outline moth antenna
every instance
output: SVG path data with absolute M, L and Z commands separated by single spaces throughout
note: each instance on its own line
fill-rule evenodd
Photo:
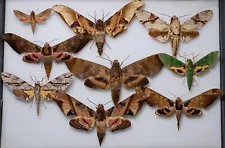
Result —
M 41 41 L 35 41 L 33 42 L 38 42 L 43 44 L 44 46 L 45 43 Z
M 88 98 L 86 99 L 97 107 L 98 105 L 93 102 Z
M 159 14 L 166 16 L 170 18 L 171 18 L 173 17 L 166 14 L 160 13 Z
M 35 10 L 34 9 L 35 12 L 40 9 L 38 8 Z
M 186 55 L 186 54 L 185 52 L 185 56 L 183 56 L 179 54 L 178 55 L 186 61 L 187 60 Z
M 181 98 L 187 95 L 189 92 L 186 93 L 179 98 Z
M 194 59 L 200 55 L 200 53 L 195 56 L 194 55 L 193 51 L 192 54 L 192 59 L 194 63 Z
M 29 11 L 31 14 L 31 12 L 28 8 L 27 11 Z
M 104 58 L 100 56 L 97 56 L 97 57 L 105 60 L 110 61 L 111 65 L 112 65 L 113 62 L 111 60 Z
M 46 74 L 43 78 L 42 76 L 41 82 L 44 82 L 42 81 L 46 78 Z
M 89 14 L 88 14 L 90 17 L 94 19 L 94 20 L 96 24 L 96 18 Z
M 105 42 L 105 43 L 110 50 L 112 48 L 108 45 L 106 41 Z
M 54 41 L 58 40 L 60 39 L 54 39 L 50 41 L 49 44 Z
M 184 15 L 177 17 L 180 18 L 191 15 L 192 14 L 188 14 Z
M 174 96 L 175 98 L 179 98 L 177 96 L 172 93 L 173 92 L 167 91 Z
M 111 102 L 113 102 L 111 101 L 113 100 L 109 101 L 102 105 L 105 105 Z
M 104 10 L 102 10 L 102 21 L 104 21 Z
M 97 22 L 96 15 L 96 11 L 94 11 L 94 16 L 95 24 Z
M 104 17 L 103 19 L 105 19 L 110 13 L 109 11 Z
M 105 52 L 104 54 L 108 59 L 110 62 L 112 66 L 113 62 L 110 58 Z
M 31 75 L 30 73 L 30 76 L 31 80 L 35 82 Z
M 120 66 L 122 66 L 122 64 L 131 56 L 129 55 L 121 62 Z

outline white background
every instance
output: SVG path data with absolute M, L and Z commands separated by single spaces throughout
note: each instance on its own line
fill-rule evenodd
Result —
M 142 148 L 150 147 L 159 148 L 163 147 L 172 148 L 202 148 L 217 148 L 221 147 L 220 103 L 218 99 L 209 109 L 204 110 L 204 115 L 198 118 L 189 118 L 184 115 L 182 116 L 180 130 L 177 130 L 175 116 L 168 118 L 159 117 L 154 114 L 155 109 L 145 105 L 137 116 L 129 118 L 132 123 L 132 127 L 126 130 L 112 133 L 108 129 L 101 147 L 106 148 L 116 147 L 121 148 L 128 147 L 133 148 L 137 147 Z M 69 119 L 65 116 L 54 102 L 46 102 L 47 111 L 41 103 L 40 116 L 36 116 L 36 109 L 34 104 L 30 110 L 29 108 L 32 102 L 27 102 L 17 99 L 9 89 L 4 86 L 3 93 L 3 98 L 4 104 L 3 109 L 2 148 L 38 148 L 42 147 L 49 148 L 70 148 L 99 147 L 99 145 L 96 133 L 96 128 L 89 132 L 82 131 L 74 129 L 68 125 Z M 88 18 L 94 20 L 87 15 L 93 15 L 96 9 L 98 18 L 102 18 L 102 9 L 104 9 L 105 13 L 110 12 L 109 17 L 130 1 L 108 0 L 109 1 L 98 0 L 78 0 L 74 1 L 70 0 L 45 1 L 35 0 L 30 1 L 20 0 L 7 0 L 6 7 L 6 20 L 5 33 L 11 32 L 21 36 L 31 41 L 37 41 L 48 42 L 55 39 L 59 39 L 51 43 L 51 46 L 63 41 L 74 35 L 74 34 L 54 11 L 45 23 L 38 24 L 34 35 L 32 32 L 30 24 L 25 24 L 19 21 L 13 14 L 13 9 L 17 9 L 24 12 L 29 13 L 27 9 L 34 10 L 38 13 L 57 4 L 63 4 L 69 6 Z M 154 13 L 161 17 L 165 21 L 169 22 L 170 18 L 158 13 L 180 16 L 190 14 L 189 16 L 180 18 L 182 23 L 195 14 L 203 10 L 210 9 L 214 11 L 213 17 L 200 31 L 200 36 L 188 43 L 181 43 L 179 49 L 178 54 L 190 53 L 201 54 L 195 59 L 198 60 L 213 50 L 219 50 L 219 20 L 218 1 L 145 1 L 144 9 Z M 117 59 L 122 62 L 129 55 L 130 57 L 124 62 L 124 66 L 150 55 L 161 52 L 171 54 L 170 42 L 162 43 L 148 36 L 148 31 L 140 24 L 138 20 L 134 19 L 128 27 L 128 31 L 114 39 L 108 36 L 106 37 L 106 41 L 111 48 L 111 50 L 105 45 L 104 51 L 112 60 Z M 188 89 L 182 78 L 174 74 L 165 68 L 155 77 L 150 79 L 150 83 L 149 87 L 175 101 L 175 97 L 169 93 L 169 91 L 178 96 L 186 95 L 181 99 L 186 100 L 207 90 L 213 88 L 218 88 L 220 85 L 220 76 L 219 61 L 206 73 L 198 77 L 198 86 L 193 86 L 192 90 L 188 94 Z M 44 72 L 44 68 L 39 64 L 30 64 L 22 62 L 22 56 L 13 51 L 6 42 L 5 44 L 4 55 L 4 71 L 14 74 L 32 84 L 34 83 L 30 78 L 29 74 L 32 72 Z M 90 99 L 97 104 L 100 103 L 105 103 L 111 100 L 111 96 L 110 91 L 106 91 L 92 90 L 84 86 L 81 80 L 74 78 L 73 83 L 66 92 L 73 96 L 94 110 L 95 106 L 89 102 L 86 98 Z M 98 57 L 96 45 L 90 51 L 91 42 L 84 47 L 76 56 L 110 67 L 110 63 Z M 64 64 L 56 64 L 54 61 L 50 79 L 69 71 Z M 121 101 L 135 92 L 132 90 L 125 90 L 123 87 L 121 95 Z M 110 103 L 105 106 L 106 110 L 114 105 Z M 43 46 L 40 42 L 36 44 Z

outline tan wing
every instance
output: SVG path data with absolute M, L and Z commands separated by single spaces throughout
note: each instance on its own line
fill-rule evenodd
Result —
M 53 101 L 57 103 L 57 104 L 61 110 L 66 116 L 75 115 L 75 111 L 73 107 L 73 104 L 69 95 L 67 95 L 63 92 L 60 92 L 52 91 L 48 94 L 48 97 L 52 99 Z
M 185 42 L 187 42 L 191 40 L 192 39 L 193 39 L 199 35 L 199 32 L 197 30 L 201 29 L 207 22 L 211 19 L 213 12 L 212 10 L 206 10 L 201 12 L 200 12 L 192 17 L 188 20 L 184 22 L 181 26 L 181 32 L 180 39 Z
M 10 45 L 13 50 L 19 54 L 26 52 L 41 52 L 42 48 L 42 47 L 39 46 L 19 36 L 15 34 L 9 33 L 5 33 L 7 34 L 2 35 L 3 39 L 4 40 Z
M 24 13 L 18 10 L 13 10 L 14 13 L 16 17 L 20 19 L 20 21 L 28 23 L 31 21 L 31 16 Z
M 94 34 L 95 30 L 94 29 L 94 23 L 88 19 L 83 16 L 72 9 L 66 6 L 62 5 L 56 5 L 52 7 L 53 10 L 59 14 L 64 21 L 75 33 L 80 34 L 86 33 L 93 34 Z
M 153 90 L 149 90 L 148 93 L 149 96 L 146 100 L 146 101 L 150 106 L 165 107 L 171 107 L 175 106 L 175 102 L 160 94 Z
M 106 31 L 110 36 L 114 37 L 120 33 L 121 33 L 127 30 L 127 29 L 126 25 L 130 23 L 134 15 L 135 10 L 136 10 L 145 4 L 143 0 L 134 0 L 126 5 L 117 12 L 112 16 L 105 22 L 106 30 Z
M 92 41 L 92 36 L 88 35 L 80 35 L 78 34 L 54 46 L 52 48 L 54 52 L 72 52 L 76 53 L 80 51 L 91 39 Z
M 222 90 L 220 89 L 212 89 L 210 90 L 209 90 L 199 95 L 188 100 L 184 102 L 184 107 L 191 108 L 191 107 L 202 108 L 206 108 L 212 104 L 218 97 L 222 95 Z
M 89 78 L 85 80 L 84 85 L 90 88 L 97 89 L 109 89 L 110 87 L 110 76 L 104 76 L 96 75 L 98 76 L 90 77 Z
M 110 116 L 113 117 L 127 115 L 135 116 L 139 111 L 143 105 L 145 101 L 145 100 L 148 96 L 148 94 L 146 92 L 148 91 L 147 88 L 142 87 L 138 87 L 135 89 L 136 91 L 137 92 L 127 98 L 123 101 L 119 103 L 118 103 L 117 107 L 113 107 L 108 110 L 107 111 L 107 116 L 110 117 Z
M 140 86 L 144 86 L 148 84 L 149 82 L 147 78 L 145 76 L 141 75 L 123 75 L 122 78 L 123 83 L 124 87 L 128 89 L 135 88 Z
M 161 42 L 165 42 L 169 39 L 169 35 L 170 25 L 164 21 L 154 14 L 144 10 L 138 10 L 140 11 L 136 11 L 136 15 L 138 20 L 149 30 L 149 35 L 154 38 L 155 38 Z
M 24 100 L 28 100 L 32 99 L 32 98 L 34 94 L 34 87 L 25 81 L 14 75 L 6 72 L 2 72 L 1 77 L 2 75 L 2 79 L 5 85 L 12 90 L 13 90 L 13 92 L 15 96 Z
M 70 71 L 71 72 L 77 77 L 81 79 L 85 79 L 91 76 L 95 76 L 97 75 L 104 76 L 108 76 L 110 73 L 110 69 L 102 65 L 97 64 L 89 61 L 74 57 L 73 59 L 67 62 L 65 62 L 67 66 L 67 67 Z
M 127 66 L 122 69 L 123 70 L 123 74 L 134 75 L 143 75 L 147 76 L 148 75 L 153 76 L 159 72 L 163 66 L 163 64 L 159 58 L 160 57 L 156 54 L 151 56 L 150 56 L 135 62 Z
M 35 20 L 39 23 L 43 22 L 44 21 L 48 18 L 51 13 L 51 9 L 49 9 L 51 8 L 47 9 L 35 16 Z
M 155 111 L 155 114 L 160 116 L 169 117 L 172 115 L 173 115 L 173 114 L 175 111 L 175 107 L 162 107 L 158 109 Z M 179 118 L 178 120 L 178 130 L 179 128 Z

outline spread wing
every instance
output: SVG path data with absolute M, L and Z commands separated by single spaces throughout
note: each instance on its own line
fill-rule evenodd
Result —
M 75 33 L 80 34 L 86 33 L 93 34 L 94 34 L 95 30 L 94 29 L 94 23 L 88 19 L 83 16 L 72 9 L 66 6 L 62 5 L 56 5 L 52 7 L 53 10 L 59 14 L 64 21 Z
M 48 18 L 51 13 L 51 9 L 49 9 L 51 8 L 47 9 L 35 16 L 35 20 L 39 23 L 43 22 L 44 21 Z
M 154 14 L 144 10 L 138 10 L 140 11 L 136 11 L 136 15 L 138 20 L 149 30 L 149 35 L 154 38 L 155 38 L 161 42 L 165 42 L 169 39 L 169 35 L 170 25 L 164 21 Z
M 39 46 L 19 36 L 11 33 L 7 33 L 2 36 L 5 41 L 10 45 L 13 50 L 19 54 L 26 52 L 41 52 L 42 48 Z
M 20 21 L 27 23 L 29 23 L 31 19 L 30 15 L 28 15 L 18 10 L 13 10 L 14 13 L 16 17 L 20 19 Z
M 222 95 L 222 90 L 220 89 L 213 89 L 206 91 L 199 95 L 188 100 L 183 103 L 184 107 L 184 110 L 183 110 L 185 114 L 189 117 L 193 116 L 200 115 L 202 114 L 201 110 L 197 109 L 200 108 L 206 108 L 210 106 L 218 97 Z
M 34 94 L 34 87 L 25 81 L 14 75 L 6 72 L 2 72 L 1 77 L 2 75 L 2 79 L 5 85 L 12 90 L 16 97 L 20 98 L 24 100 L 28 100 L 32 99 L 32 98 Z
M 211 19 L 213 12 L 212 10 L 206 10 L 201 12 L 200 12 L 195 15 L 188 20 L 184 22 L 181 26 L 181 32 L 180 39 L 185 42 L 187 42 L 193 39 L 199 35 L 199 32 L 197 30 L 201 29 L 207 22 Z
M 176 108 L 175 107 L 175 102 L 160 94 L 153 90 L 149 90 L 148 95 L 149 93 L 149 96 L 146 100 L 146 101 L 150 106 L 154 106 L 161 107 L 155 111 L 155 113 L 156 115 L 168 117 L 172 115 L 174 112 Z
M 182 62 L 177 59 L 176 58 L 169 55 L 168 54 L 160 53 L 159 56 L 160 59 L 165 66 L 166 66 L 172 71 L 178 74 L 183 76 L 184 75 L 186 74 L 186 67 L 185 63 Z
M 77 117 L 72 118 L 69 123 L 70 125 L 71 126 L 77 129 L 88 130 L 92 129 L 95 123 L 95 119 L 94 117 L 95 111 L 94 111 L 86 106 L 82 103 L 77 100 L 71 96 L 63 92 L 55 92 L 55 91 L 50 93 L 50 98 L 57 103 L 62 112 L 67 116 L 71 115 L 75 115 Z
M 135 62 L 127 66 L 122 69 L 123 70 L 123 74 L 134 75 L 143 75 L 147 76 L 148 75 L 153 76 L 159 72 L 163 66 L 163 64 L 159 58 L 160 57 L 156 54 L 151 56 L 150 56 Z
M 117 12 L 112 16 L 105 22 L 106 30 L 106 31 L 110 36 L 114 37 L 123 32 L 127 30 L 127 29 L 126 25 L 130 23 L 134 15 L 135 10 L 136 10 L 145 4 L 143 0 L 134 0 L 126 5 Z
M 98 76 L 96 75 L 104 76 L 108 76 L 110 73 L 110 69 L 102 65 L 85 60 L 78 58 L 74 57 L 73 59 L 67 62 L 65 62 L 67 66 L 67 67 L 70 71 L 71 72 L 77 77 L 81 79 L 85 79 L 92 76 Z
M 139 111 L 143 105 L 145 101 L 145 100 L 148 96 L 147 92 L 148 90 L 148 88 L 142 87 L 137 87 L 136 90 L 136 92 L 127 98 L 123 101 L 119 103 L 118 103 L 117 107 L 115 106 L 107 110 L 107 116 L 110 117 L 110 116 L 113 117 L 127 115 L 135 116 Z
M 195 74 L 199 74 L 207 70 L 211 65 L 215 63 L 219 56 L 219 51 L 214 51 L 210 53 L 195 63 L 194 64 L 194 72 Z
M 56 45 L 52 47 L 54 53 L 55 52 L 72 52 L 76 53 L 80 51 L 91 39 L 92 41 L 92 37 L 88 35 L 78 35 L 80 34 L 76 35 Z

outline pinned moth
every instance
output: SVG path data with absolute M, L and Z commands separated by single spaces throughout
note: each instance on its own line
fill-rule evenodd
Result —
M 215 63 L 215 62 L 218 58 L 219 52 L 217 51 L 213 51 L 201 59 L 194 63 L 191 59 L 186 59 L 186 64 L 171 56 L 166 54 L 162 53 L 159 54 L 159 57 L 163 64 L 169 68 L 170 70 L 179 75 L 183 76 L 187 76 L 187 81 L 188 89 L 191 90 L 192 84 L 194 79 L 193 78 L 194 75 L 197 75 L 202 73 L 206 71 L 211 65 Z M 194 61 L 194 56 L 193 59 Z
M 32 100 L 36 103 L 37 115 L 39 115 L 40 103 L 41 102 L 45 103 L 44 102 L 44 100 L 49 100 L 48 94 L 52 91 L 63 91 L 68 87 L 71 82 L 73 78 L 73 74 L 71 73 L 67 73 L 63 74 L 43 85 L 42 86 L 41 81 L 39 81 L 35 82 L 34 86 L 33 86 L 25 81 L 14 75 L 6 72 L 2 72 L 1 77 L 2 75 L 2 79 L 5 85 L 12 90 L 15 96 L 23 100 L 28 101 Z
M 50 95 L 51 99 L 56 102 L 61 110 L 66 116 L 71 116 L 73 115 L 76 116 L 72 118 L 69 122 L 70 126 L 74 128 L 83 130 L 87 131 L 91 130 L 94 126 L 96 124 L 99 143 L 101 145 L 105 135 L 106 127 L 108 128 L 113 132 L 119 130 L 125 129 L 131 126 L 131 122 L 126 118 L 122 116 L 125 115 L 136 115 L 145 101 L 146 97 L 144 93 L 137 91 L 136 93 L 126 99 L 122 102 L 118 104 L 118 107 L 113 107 L 108 110 L 105 110 L 103 104 L 99 104 L 96 108 L 96 112 L 74 98 L 65 93 L 61 92 L 51 92 Z
M 32 10 L 30 15 L 28 15 L 18 10 L 13 10 L 14 13 L 16 17 L 20 19 L 20 21 L 27 23 L 31 23 L 31 25 L 33 33 L 34 33 L 34 32 L 36 28 L 36 23 L 40 23 L 43 22 L 48 18 L 51 13 L 51 9 L 49 9 L 51 8 L 47 9 L 37 15 L 36 15 L 34 11 L 33 12 Z
M 172 53 L 173 56 L 176 56 L 179 43 L 180 40 L 184 42 L 188 42 L 193 39 L 200 35 L 199 34 L 198 30 L 200 29 L 211 19 L 213 12 L 212 10 L 207 10 L 199 12 L 188 20 L 181 24 L 178 17 L 174 15 L 171 19 L 170 24 L 167 23 L 154 14 L 144 10 L 140 10 L 135 12 L 137 17 L 140 21 L 149 31 L 149 35 L 154 38 L 160 41 L 161 42 L 165 42 L 169 40 L 170 40 L 171 43 Z
M 180 97 L 178 97 L 175 101 L 171 100 L 164 96 L 152 90 L 149 92 L 151 92 L 150 97 L 147 98 L 146 101 L 150 106 L 154 106 L 161 107 L 155 111 L 155 114 L 161 116 L 165 117 L 169 117 L 175 113 L 176 114 L 177 122 L 177 126 L 179 131 L 180 123 L 180 118 L 182 113 L 184 113 L 187 117 L 191 117 L 198 116 L 202 115 L 204 113 L 198 108 L 206 108 L 210 106 L 218 97 L 222 95 L 222 90 L 220 89 L 211 89 L 209 90 L 204 92 L 199 95 L 192 98 L 186 101 L 182 101 Z
M 52 47 L 47 43 L 44 44 L 44 47 L 40 47 L 40 46 L 29 41 L 17 35 L 10 33 L 8 33 L 3 35 L 3 39 L 10 45 L 13 50 L 19 54 L 26 53 L 28 53 L 23 56 L 23 61 L 29 63 L 38 63 L 43 60 L 45 70 L 48 78 L 49 78 L 51 71 L 52 65 L 52 61 L 55 60 L 58 62 L 63 62 L 71 60 L 74 57 L 68 52 L 72 52 L 76 53 L 80 51 L 91 39 L 91 37 L 87 35 L 77 35 L 66 40 Z
M 119 34 L 127 30 L 127 26 L 126 25 L 130 23 L 134 15 L 135 10 L 139 8 L 144 5 L 144 4 L 143 0 L 133 0 L 133 1 L 129 3 L 122 8 L 112 16 L 104 22 L 104 17 L 105 19 L 104 13 L 102 19 L 95 20 L 95 22 L 93 22 L 83 16 L 69 7 L 61 5 L 54 5 L 52 9 L 60 15 L 63 20 L 76 34 L 80 34 L 87 33 L 93 35 L 93 39 L 97 46 L 99 55 L 101 55 L 103 51 L 103 47 L 105 42 L 105 38 L 106 32 L 112 37 L 116 37 Z
M 160 60 L 158 55 L 157 54 L 145 58 L 135 62 L 121 69 L 122 61 L 121 65 L 118 60 L 110 61 L 112 66 L 111 69 L 99 64 L 95 63 L 85 60 L 74 57 L 73 59 L 67 62 L 65 62 L 69 70 L 77 77 L 81 79 L 86 79 L 84 83 L 85 86 L 95 89 L 111 89 L 111 93 L 112 99 L 114 104 L 117 105 L 120 95 L 121 83 L 123 83 L 123 85 L 126 89 L 130 89 L 134 88 L 138 86 L 144 86 L 149 83 L 148 79 L 145 77 L 148 75 L 153 76 L 159 72 L 163 66 L 163 64 Z

